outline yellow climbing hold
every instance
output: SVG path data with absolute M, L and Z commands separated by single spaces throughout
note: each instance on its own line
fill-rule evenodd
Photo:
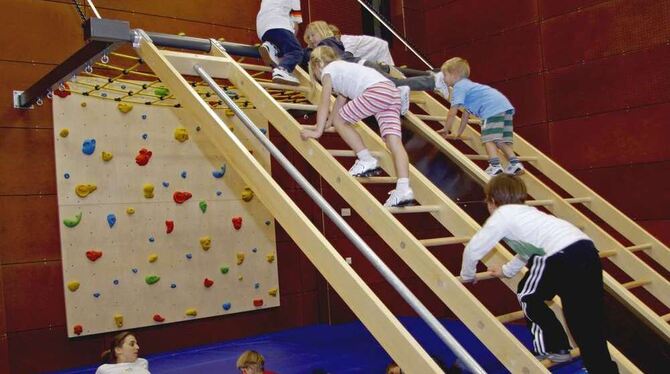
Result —
M 80 286 L 80 282 L 76 281 L 69 281 L 67 285 L 68 289 L 72 292 L 74 292 L 78 290 Z
M 254 193 L 250 188 L 246 187 L 242 192 L 242 199 L 246 202 L 248 202 L 252 200 L 254 196 Z
M 158 255 L 156 254 L 152 254 L 148 256 L 148 260 L 150 263 L 154 263 L 158 258 Z
M 114 321 L 117 327 L 119 328 L 123 327 L 123 325 L 124 319 L 122 314 L 116 314 L 113 316 L 114 320 Z
M 67 128 L 62 128 L 59 133 L 60 137 L 64 138 L 68 136 L 69 134 L 69 129 Z
M 211 248 L 211 238 L 208 236 L 204 236 L 200 238 L 200 244 L 203 250 L 207 251 L 208 250 Z
M 197 310 L 194 308 L 190 308 L 185 311 L 185 315 L 193 317 L 197 316 Z
M 143 189 L 144 197 L 149 199 L 154 197 L 154 185 L 149 183 L 147 183 L 143 185 Z
M 275 297 L 277 296 L 277 292 L 278 292 L 277 288 L 273 288 L 268 291 L 268 293 L 269 295 Z
M 135 213 L 135 209 L 133 207 L 130 207 L 126 208 L 126 214 L 129 215 L 133 215 Z
M 175 129 L 174 134 L 174 138 L 178 141 L 182 143 L 189 139 L 189 135 L 187 129 L 183 127 L 179 127 Z
M 242 252 L 238 252 L 236 255 L 237 261 L 237 265 L 241 265 L 244 261 L 245 257 L 245 254 Z
M 238 278 L 238 281 L 242 281 L 243 280 L 243 276 L 241 274 Z
M 84 198 L 97 189 L 97 186 L 94 184 L 80 184 L 76 186 L 75 191 L 75 192 L 79 197 Z
M 133 109 L 133 105 L 125 102 L 122 102 L 117 105 L 118 110 L 123 113 L 127 113 L 131 111 Z
M 229 117 L 231 117 L 235 115 L 234 111 L 230 109 L 225 109 L 224 114 Z
M 182 31 L 183 32 L 180 32 L 176 35 L 182 36 L 186 36 L 186 33 Z
M 273 261 L 274 263 L 275 257 L 274 253 L 272 253 L 267 255 L 266 254 L 266 258 L 267 262 L 272 263 Z
M 103 161 L 108 162 L 106 161 L 110 161 L 113 157 L 113 154 L 110 152 L 103 151 L 101 155 Z
M 87 103 L 86 102 L 82 102 L 80 103 L 81 107 L 86 107 L 87 105 Z

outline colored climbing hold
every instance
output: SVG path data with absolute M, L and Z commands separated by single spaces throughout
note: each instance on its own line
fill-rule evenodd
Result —
M 80 222 L 82 218 L 82 212 L 80 212 L 73 217 L 63 219 L 63 222 L 66 227 L 72 228 L 78 225 Z
M 80 184 L 75 187 L 75 192 L 79 197 L 84 198 L 97 189 L 97 186 L 94 184 Z
M 114 321 L 117 327 L 118 328 L 124 327 L 123 326 L 123 321 L 124 323 L 123 316 L 124 315 L 119 314 L 115 314 L 113 318 L 114 318 Z
M 154 196 L 154 185 L 150 183 L 147 183 L 143 185 L 143 193 L 145 198 L 153 198 Z
M 185 315 L 193 317 L 197 316 L 197 310 L 194 308 L 190 308 L 185 311 Z
M 99 298 L 101 294 L 98 292 L 97 292 L 92 295 L 96 298 Z
M 183 203 L 192 197 L 192 195 L 190 192 L 182 191 L 175 191 L 173 195 L 173 199 L 177 204 L 181 204 Z
M 239 230 L 241 229 L 243 220 L 242 217 L 236 216 L 237 217 L 233 217 L 232 220 L 233 226 L 235 230 Z
M 96 143 L 95 139 L 85 139 L 82 145 L 82 152 L 87 155 L 90 155 L 94 153 L 96 145 Z
M 92 250 L 90 250 L 86 252 L 86 256 L 90 261 L 94 262 L 99 259 L 103 255 L 102 251 Z
M 245 257 L 245 254 L 242 252 L 238 252 L 236 255 L 237 261 L 237 265 L 241 265 L 244 261 Z
M 107 215 L 107 221 L 110 228 L 112 228 L 115 224 L 117 220 L 115 214 L 111 213 Z
M 254 196 L 254 192 L 249 188 L 248 187 L 244 189 L 242 193 L 242 199 L 246 202 L 248 202 L 252 200 Z
M 206 201 L 202 200 L 199 203 L 200 210 L 201 210 L 203 214 L 206 212 L 208 205 Z
M 267 129 L 265 128 L 261 128 L 259 129 L 262 134 L 266 135 L 267 133 Z
M 129 103 L 123 102 L 121 102 L 117 104 L 117 108 L 120 112 L 124 113 L 128 113 L 129 112 L 133 109 L 133 105 Z
M 69 173 L 65 173 L 64 176 L 65 179 L 69 179 L 70 178 L 70 174 Z
M 119 280 L 118 279 L 114 279 L 113 282 L 114 285 L 118 285 L 119 284 Z
M 173 232 L 174 228 L 174 222 L 171 220 L 167 220 L 165 221 L 166 229 L 166 233 L 169 234 Z
M 135 209 L 133 207 L 130 207 L 126 208 L 126 214 L 129 215 L 133 215 L 135 213 Z
M 192 260 L 192 255 L 191 253 L 187 253 L 185 256 L 186 258 L 190 260 L 191 258 Z
M 156 283 L 160 280 L 160 276 L 154 275 L 150 275 L 146 277 L 145 276 L 145 281 L 148 285 L 152 285 Z
M 164 87 L 159 87 L 154 90 L 154 94 L 160 97 L 161 98 L 163 98 L 169 95 L 170 92 L 168 88 Z
M 151 235 L 148 239 L 150 243 L 151 241 L 151 243 L 155 242 L 155 238 L 152 236 Z
M 274 253 L 272 253 L 267 255 L 266 254 L 266 258 L 267 262 L 272 263 L 273 261 L 274 263 L 275 257 Z
M 207 251 L 208 250 L 211 248 L 211 238 L 208 236 L 204 236 L 199 239 L 200 244 L 203 250 Z
M 278 290 L 277 288 L 273 288 L 269 290 L 268 293 L 271 296 L 276 297 Z
M 224 310 L 228 311 L 231 307 L 231 303 L 229 302 L 224 302 L 222 306 Z
M 205 278 L 203 282 L 204 287 L 208 288 L 212 286 L 214 283 L 214 281 L 208 278 Z
M 164 322 L 165 320 L 166 319 L 159 314 L 154 314 L 153 319 L 156 322 Z
M 228 266 L 224 266 L 220 268 L 221 273 L 223 274 L 227 274 L 229 272 L 229 268 Z
M 214 170 L 212 173 L 213 177 L 218 179 L 222 178 L 225 174 L 226 170 L 226 165 L 222 165 L 220 168 L 220 170 Z
M 131 271 L 135 274 L 139 273 L 138 272 L 138 269 L 136 268 L 132 268 Z
M 82 325 L 78 324 L 73 327 L 73 333 L 76 335 L 81 335 L 82 331 L 83 333 L 83 329 Z
M 150 254 L 148 257 L 148 261 L 151 263 L 153 263 L 157 261 L 158 257 L 158 255 L 156 254 Z
M 113 154 L 110 152 L 103 151 L 101 155 L 103 161 L 107 162 L 111 160 L 113 158 Z
M 189 135 L 187 129 L 183 127 L 179 127 L 174 130 L 174 138 L 181 143 L 182 143 L 189 139 Z
M 253 248 L 252 251 L 253 253 L 257 253 L 258 249 L 257 248 Z
M 243 280 L 243 276 L 241 275 L 239 276 L 238 277 L 238 281 L 242 281 Z
M 271 221 L 270 220 L 266 220 L 265 223 L 267 226 L 271 225 Z
M 196 130 L 198 133 L 201 129 L 201 127 L 200 126 L 196 126 Z
M 141 117 L 144 121 L 145 120 L 147 119 L 147 115 L 146 114 L 142 114 Z
M 258 289 L 260 287 L 260 283 L 255 283 L 254 286 L 255 289 Z
M 187 177 L 187 171 L 181 171 L 180 176 L 184 179 L 188 178 Z
M 141 148 L 138 152 L 138 154 L 135 159 L 136 163 L 141 166 L 146 166 L 149 161 L 152 155 L 152 151 L 145 149 L 147 148 Z
M 85 108 L 87 105 L 87 103 L 86 102 L 82 102 L 81 101 L 80 106 Z
M 143 133 L 141 136 L 143 140 L 147 140 L 148 139 L 148 135 L 147 133 Z
M 65 98 L 72 93 L 69 91 L 69 87 L 67 83 L 63 83 L 61 87 L 62 87 L 62 89 L 60 88 L 56 90 L 53 91 L 53 94 L 61 98 Z
M 219 196 L 223 195 L 222 194 L 222 191 L 216 191 L 216 195 Z
M 60 137 L 64 138 L 68 136 L 69 134 L 69 130 L 68 128 L 64 128 L 60 130 L 59 135 Z
M 72 292 L 74 292 L 78 290 L 80 286 L 80 282 L 76 281 L 69 281 L 67 285 L 68 289 Z
M 259 307 L 263 306 L 263 300 L 262 298 L 258 298 L 253 300 L 253 304 L 255 307 Z
M 173 289 L 174 289 L 178 286 L 174 283 L 173 283 L 169 286 Z
M 163 181 L 162 184 L 165 188 L 169 187 L 169 182 L 165 181 Z

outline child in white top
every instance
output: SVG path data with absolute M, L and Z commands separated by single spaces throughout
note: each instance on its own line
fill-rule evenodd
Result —
M 395 64 L 391 55 L 388 42 L 379 38 L 367 35 L 342 35 L 340 30 L 336 25 L 328 24 L 335 37 L 343 43 L 345 50 L 351 53 L 355 56 L 376 63 L 382 63 L 393 67 Z
M 520 178 L 503 174 L 492 178 L 485 188 L 487 206 L 491 215 L 482 228 L 469 242 L 463 254 L 461 276 L 464 282 L 474 282 L 477 262 L 482 259 L 502 238 L 517 254 L 512 260 L 501 266 L 493 266 L 488 269 L 494 276 L 512 278 L 528 263 L 529 270 L 519 283 L 517 294 L 533 337 L 533 348 L 538 358 L 561 362 L 570 360 L 568 338 L 560 323 L 545 302 L 557 295 L 561 298 L 566 321 L 580 350 L 584 364 L 590 373 L 618 373 L 616 365 L 611 359 L 605 338 L 602 270 L 598 252 L 589 237 L 570 223 L 542 212 L 535 208 L 524 204 L 527 194 L 525 185 Z
M 303 52 L 302 47 L 296 37 L 298 26 L 302 21 L 300 0 L 262 0 L 256 20 L 257 35 L 263 42 L 259 50 L 260 55 L 265 63 L 274 67 L 272 75 L 273 82 L 292 85 L 299 85 L 299 81 L 292 73 L 295 68 L 302 60 Z
M 103 352 L 102 357 L 103 362 L 107 362 L 96 369 L 96 374 L 115 374 L 126 373 L 149 374 L 148 365 L 148 360 L 138 357 L 139 349 L 139 345 L 134 335 L 130 332 L 126 331 L 118 334 L 113 338 L 110 344 L 110 349 Z
M 390 192 L 390 196 L 384 205 L 388 207 L 408 205 L 414 202 L 413 190 L 409 187 L 408 170 L 408 157 L 401 140 L 400 114 L 401 106 L 400 91 L 385 77 L 373 69 L 357 64 L 338 60 L 337 55 L 329 46 L 319 46 L 312 52 L 309 65 L 312 82 L 316 82 L 318 76 L 322 86 L 322 95 L 318 106 L 316 130 L 302 130 L 301 136 L 305 139 L 312 138 L 318 139 L 326 127 L 332 123 L 338 133 L 357 155 L 357 160 L 349 172 L 353 176 L 367 177 L 380 174 L 381 170 L 376 159 L 365 146 L 359 134 L 350 125 L 374 114 L 379 124 L 381 135 L 392 154 L 397 176 L 396 189 Z M 334 109 L 330 111 L 330 99 L 333 92 L 338 94 Z

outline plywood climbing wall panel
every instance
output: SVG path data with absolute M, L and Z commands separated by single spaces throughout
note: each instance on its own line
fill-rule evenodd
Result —
M 125 113 L 118 109 L 118 102 L 77 95 L 54 99 L 54 129 L 64 287 L 69 336 L 85 335 L 279 306 L 274 220 L 233 171 L 225 167 L 227 161 L 219 156 L 197 124 L 189 121 L 179 109 L 135 104 Z M 263 166 L 270 167 L 269 155 L 252 142 L 246 130 L 234 124 L 234 131 Z

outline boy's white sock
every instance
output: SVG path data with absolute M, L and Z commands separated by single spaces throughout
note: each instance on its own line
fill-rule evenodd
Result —
M 358 160 L 359 159 L 363 161 L 373 161 L 374 159 L 374 158 L 368 149 L 364 149 L 357 153 Z
M 396 184 L 396 190 L 400 192 L 404 192 L 408 190 L 409 190 L 409 178 L 398 178 Z

